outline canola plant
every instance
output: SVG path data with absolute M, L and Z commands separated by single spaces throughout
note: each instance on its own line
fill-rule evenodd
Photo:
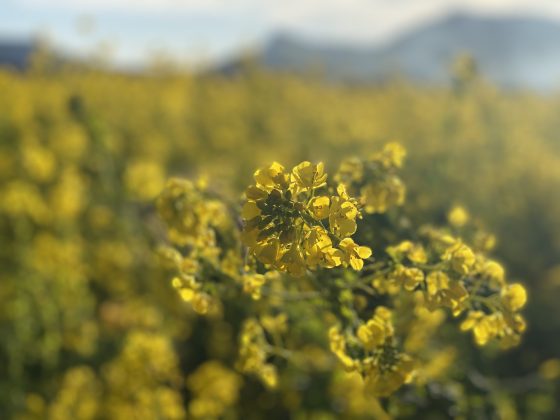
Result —
M 479 346 L 496 339 L 503 347 L 517 345 L 526 323 L 518 311 L 525 305 L 527 297 L 523 285 L 506 283 L 503 266 L 485 256 L 487 240 L 469 247 L 459 229 L 465 222 L 464 210 L 456 207 L 450 215 L 451 226 L 446 229 L 427 226 L 415 228 L 403 212 L 391 220 L 375 218 L 404 203 L 405 187 L 395 171 L 402 165 L 405 151 L 399 144 L 391 143 L 365 160 L 353 159 L 344 161 L 334 179 L 341 180 L 336 186 L 329 182 L 322 163 L 302 162 L 289 171 L 277 162 L 254 173 L 254 184 L 247 188 L 241 214 L 243 227 L 240 233 L 235 223 L 235 212 L 188 181 L 172 179 L 158 200 L 158 207 L 169 228 L 169 238 L 185 252 L 170 247 L 162 251 L 178 271 L 171 284 L 199 315 L 223 316 L 231 300 L 239 301 L 243 292 L 261 303 L 253 316 L 244 320 L 239 335 L 238 370 L 257 376 L 270 389 L 278 385 L 276 366 L 268 361 L 277 357 L 298 358 L 298 349 L 284 348 L 285 338 L 278 332 L 268 331 L 259 318 L 274 317 L 290 324 L 289 303 L 282 298 L 305 300 L 310 311 L 325 323 L 331 349 L 345 369 L 363 376 L 366 391 L 374 397 L 387 397 L 406 383 L 414 382 L 416 375 L 424 380 L 421 348 L 415 358 L 405 352 L 407 335 L 422 328 L 421 317 L 440 316 L 445 307 L 456 317 L 466 313 L 459 329 L 472 332 Z M 367 246 L 355 244 L 352 235 L 369 239 Z M 372 249 L 379 249 L 377 258 L 372 257 Z M 431 332 L 424 332 L 426 342 Z
M 382 86 L 340 86 L 253 70 L 233 78 L 166 72 L 133 76 L 85 68 L 56 68 L 44 63 L 25 74 L 0 72 L 0 278 L 0 410 L 2 417 L 21 419 L 110 419 L 407 418 L 555 418 L 557 407 L 560 343 L 555 337 L 560 325 L 554 314 L 559 282 L 560 145 L 557 141 L 559 98 L 538 96 L 527 92 L 499 92 L 474 75 L 458 73 L 454 88 L 420 88 L 397 82 Z

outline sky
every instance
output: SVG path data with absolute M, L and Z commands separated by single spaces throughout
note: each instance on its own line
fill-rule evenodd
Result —
M 464 11 L 482 14 L 537 15 L 560 18 L 560 0 L 554 0 L 0 0 L 0 39 L 45 39 L 60 50 L 86 56 L 102 52 L 118 63 L 138 64 L 155 54 L 164 52 L 182 62 L 200 62 L 221 60 L 240 50 L 257 47 L 278 32 L 297 34 L 306 38 L 331 42 L 365 44 L 379 43 L 417 24 L 456 11 Z

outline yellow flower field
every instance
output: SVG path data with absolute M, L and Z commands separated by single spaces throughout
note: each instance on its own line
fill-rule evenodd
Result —
M 137 75 L 43 64 L 24 73 L 0 72 L 0 417 L 20 419 L 204 419 L 473 418 L 528 419 L 557 418 L 560 414 L 560 311 L 560 96 L 498 90 L 473 73 L 457 74 L 453 88 L 418 87 L 402 82 L 371 86 L 341 85 L 250 69 L 233 77 L 167 72 Z

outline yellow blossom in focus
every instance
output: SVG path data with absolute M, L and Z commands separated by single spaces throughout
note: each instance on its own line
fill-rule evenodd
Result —
M 338 196 L 334 196 L 331 200 L 331 204 L 329 216 L 329 224 L 331 232 L 338 237 L 343 238 L 351 235 L 355 233 L 357 227 L 356 218 L 359 214 L 358 210 L 354 203 L 349 198 L 343 185 L 342 184 L 337 187 Z
M 369 258 L 372 254 L 371 249 L 367 247 L 358 245 L 350 238 L 345 238 L 340 242 L 339 247 L 343 251 L 344 255 L 344 263 L 350 265 L 353 269 L 357 270 L 361 270 L 364 264 L 363 260 Z
M 261 189 L 268 192 L 274 188 L 277 187 L 286 185 L 288 181 L 288 175 L 284 171 L 284 167 L 280 164 L 274 161 L 269 167 L 257 170 L 254 174 L 254 178 L 257 184 L 257 188 Z
M 329 197 L 324 196 L 320 196 L 312 199 L 310 205 L 311 203 L 311 210 L 315 218 L 319 220 L 326 219 L 329 215 L 329 211 L 330 201 Z
M 307 161 L 305 161 L 293 168 L 291 175 L 292 179 L 296 186 L 297 192 L 304 192 L 322 187 L 326 184 L 327 175 L 324 171 L 324 164 L 321 162 L 315 165 Z

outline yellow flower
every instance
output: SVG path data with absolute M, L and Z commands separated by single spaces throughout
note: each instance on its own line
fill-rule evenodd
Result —
M 357 331 L 357 336 L 363 346 L 367 350 L 373 350 L 374 348 L 382 345 L 393 335 L 394 331 L 391 321 L 391 311 L 385 307 L 381 306 L 376 309 L 374 316 L 365 324 L 360 326 Z
M 275 367 L 273 365 L 266 363 L 267 355 L 265 348 L 267 345 L 264 332 L 262 328 L 259 324 L 256 319 L 250 318 L 244 322 L 239 338 L 240 343 L 239 352 L 236 367 L 243 372 L 253 374 L 259 377 L 265 386 L 273 389 L 277 384 L 277 375 Z
M 258 206 L 256 202 L 252 201 L 247 201 L 243 206 L 241 214 L 244 219 L 249 220 L 253 219 L 261 214 L 261 211 Z
M 333 268 L 341 265 L 343 260 L 344 255 L 343 254 L 339 249 L 334 248 L 330 247 L 332 248 L 328 248 L 324 253 L 324 255 L 325 261 L 324 266 L 328 268 Z
M 363 259 L 369 258 L 372 254 L 371 249 L 367 247 L 358 245 L 350 238 L 345 238 L 340 242 L 339 247 L 344 253 L 344 263 L 350 265 L 353 269 L 357 270 L 361 270 L 364 264 Z
M 467 317 L 463 322 L 460 327 L 462 331 L 472 330 L 475 341 L 477 345 L 482 346 L 486 345 L 489 341 L 495 338 L 499 338 L 503 347 L 510 347 L 519 344 L 519 334 L 525 330 L 525 323 L 522 317 L 518 315 L 511 317 L 507 317 L 500 312 L 495 312 L 488 315 L 481 311 L 470 311 Z
M 276 388 L 278 382 L 278 378 L 277 371 L 275 366 L 270 364 L 266 364 L 261 368 L 260 372 L 260 377 L 265 386 L 271 389 Z
M 298 245 L 293 244 L 285 254 L 281 257 L 280 262 L 280 269 L 284 270 L 291 274 L 296 276 L 300 276 L 304 274 L 306 269 L 306 262 L 302 251 Z
M 407 355 L 403 353 L 399 353 L 394 349 L 390 347 L 386 347 L 383 353 L 390 353 L 386 356 L 382 354 L 381 358 L 386 358 L 392 360 L 386 367 L 384 362 L 373 361 L 365 365 L 366 392 L 378 397 L 386 397 L 392 394 L 403 385 L 411 381 L 414 372 L 415 364 L 413 360 Z
M 449 222 L 451 226 L 458 228 L 463 227 L 469 220 L 469 215 L 467 211 L 463 207 L 459 206 L 454 206 L 449 212 L 447 216 Z
M 417 244 L 414 244 L 411 248 L 411 249 L 407 251 L 407 256 L 410 261 L 414 263 L 421 264 L 425 264 L 427 261 L 427 257 L 426 253 L 424 249 L 421 245 Z
M 310 204 L 311 208 L 312 215 L 318 220 L 326 219 L 329 215 L 329 211 L 330 201 L 329 197 L 325 196 L 320 196 L 312 199 Z
M 341 333 L 338 327 L 334 326 L 329 329 L 328 335 L 329 339 L 330 349 L 337 357 L 347 371 L 354 370 L 356 367 L 357 362 L 349 356 L 346 352 L 346 339 Z
M 384 166 L 388 168 L 390 167 L 401 168 L 406 154 L 406 150 L 403 146 L 396 142 L 392 142 L 386 144 L 381 152 L 376 153 L 371 156 L 370 160 L 374 161 L 378 161 Z
M 378 323 L 373 320 L 369 320 L 367 325 L 363 325 L 358 328 L 357 332 L 357 336 L 360 341 L 364 347 L 369 350 L 384 343 L 385 339 L 384 326 Z
M 350 158 L 342 161 L 340 165 L 337 173 L 335 176 L 335 181 L 341 183 L 348 184 L 354 182 L 358 182 L 362 180 L 364 173 L 364 164 L 360 159 L 356 158 Z
M 204 293 L 196 293 L 192 300 L 192 304 L 193 310 L 197 313 L 201 315 L 207 314 L 212 304 L 212 300 L 211 300 L 210 296 Z
M 180 263 L 180 271 L 186 274 L 194 275 L 198 269 L 198 264 L 197 260 L 193 258 L 188 257 L 186 258 L 182 258 L 181 262 Z
M 467 318 L 463 322 L 460 327 L 462 331 L 474 330 L 473 331 L 476 343 L 481 346 L 487 343 L 491 337 L 491 334 L 493 334 L 493 328 L 491 328 L 491 324 L 487 322 L 482 324 L 482 320 L 486 319 L 484 312 L 480 311 L 469 311 Z
M 490 261 L 485 261 L 481 271 L 481 274 L 487 277 L 491 281 L 495 282 L 499 285 L 503 286 L 505 282 L 505 271 L 502 265 L 494 261 L 488 260 Z
M 501 294 L 502 301 L 505 307 L 509 310 L 513 312 L 517 311 L 522 308 L 525 304 L 527 300 L 527 294 L 525 288 L 520 284 L 516 283 L 507 286 L 502 289 Z
M 429 295 L 434 296 L 440 291 L 444 290 L 449 288 L 449 277 L 444 273 L 440 271 L 434 271 L 429 274 L 427 278 L 427 290 Z
M 400 281 L 391 273 L 385 275 L 381 275 L 377 274 L 372 281 L 371 284 L 374 289 L 378 291 L 382 294 L 395 295 L 401 292 L 401 285 Z
M 326 196 L 311 197 L 298 195 L 299 192 L 320 187 L 327 181 L 323 164 L 313 165 L 308 162 L 303 162 L 291 170 L 292 184 L 286 182 L 287 176 L 282 166 L 276 163 L 255 173 L 255 185 L 250 186 L 246 191 L 247 200 L 242 209 L 244 223 L 241 239 L 255 258 L 264 264 L 281 271 L 286 271 L 297 276 L 303 275 L 308 268 L 324 267 L 331 268 L 341 265 L 344 260 L 355 268 L 363 266 L 359 255 L 372 255 L 365 246 L 351 249 L 353 243 L 342 243 L 347 247 L 345 256 L 342 249 L 333 248 L 332 234 L 343 240 L 356 231 L 356 218 L 360 215 L 354 200 L 349 197 L 344 186 L 339 183 L 336 196 L 330 198 Z M 323 226 L 322 219 L 329 219 L 328 231 Z
M 274 188 L 281 188 L 287 185 L 288 175 L 284 173 L 284 167 L 280 164 L 274 161 L 269 167 L 257 170 L 254 174 L 254 178 L 257 184 L 256 186 L 261 189 L 265 191 L 270 191 Z M 255 192 L 252 189 L 251 192 Z
M 342 253 L 332 247 L 332 242 L 326 230 L 320 226 L 316 226 L 307 233 L 304 243 L 304 248 L 308 265 L 313 268 L 319 265 L 331 268 L 340 265 L 342 262 Z M 333 250 L 338 252 L 333 254 Z M 337 254 L 339 257 L 337 260 Z
M 341 238 L 347 237 L 355 233 L 357 228 L 356 217 L 360 214 L 354 203 L 349 198 L 344 187 L 340 184 L 337 190 L 339 195 L 332 197 L 329 215 L 329 225 L 332 233 Z
M 307 161 L 304 161 L 292 169 L 292 180 L 295 184 L 298 192 L 304 192 L 324 186 L 326 183 L 327 176 L 324 171 L 324 164 L 321 162 L 316 165 L 314 165 Z
M 264 328 L 270 333 L 275 334 L 285 333 L 288 329 L 287 320 L 289 319 L 285 313 L 281 313 L 276 316 L 272 316 L 266 315 L 261 318 L 261 322 Z
M 390 176 L 385 179 L 372 181 L 360 189 L 360 200 L 364 207 L 366 213 L 385 213 L 390 207 L 403 205 L 406 193 L 406 188 L 400 179 L 395 176 Z
M 386 250 L 391 257 L 396 260 L 402 260 L 404 256 L 408 254 L 414 245 L 411 241 L 406 240 L 396 245 L 387 247 Z
M 252 273 L 254 274 L 246 274 L 242 276 L 243 284 L 243 291 L 251 295 L 254 300 L 259 300 L 261 297 L 261 287 L 265 284 L 266 280 L 265 276 L 260 274 Z
M 252 200 L 255 201 L 259 200 L 264 199 L 268 196 L 268 192 L 267 190 L 262 188 L 262 186 L 256 185 L 250 185 L 245 191 L 245 195 L 248 200 Z
M 194 276 L 190 275 L 185 275 L 181 277 L 175 277 L 172 281 L 172 285 L 178 292 L 180 296 L 183 300 L 187 302 L 191 302 L 197 292 L 200 288 L 200 284 L 196 282 Z
M 167 223 L 169 236 L 172 241 L 180 245 L 190 244 L 205 248 L 213 245 L 213 238 L 214 228 L 227 226 L 226 212 L 223 204 L 216 200 L 207 199 L 201 190 L 190 181 L 172 178 L 168 181 L 166 187 L 157 199 L 157 206 L 161 217 Z
M 427 289 L 427 303 L 429 308 L 433 309 L 441 305 L 450 308 L 453 312 L 454 315 L 458 315 L 464 308 L 464 304 L 468 297 L 468 293 L 462 283 L 458 281 L 450 279 L 447 274 L 441 271 L 434 271 L 429 273 L 426 279 Z
M 259 260 L 265 264 L 274 265 L 278 261 L 280 253 L 280 245 L 278 239 L 273 238 L 265 242 L 259 242 L 255 247 L 255 255 Z
M 406 290 L 411 291 L 415 290 L 418 285 L 424 281 L 424 275 L 423 271 L 417 268 L 413 267 L 405 267 L 399 264 L 393 272 L 393 276 L 401 283 Z
M 446 250 L 441 258 L 444 260 L 450 261 L 451 266 L 454 270 L 460 274 L 465 275 L 469 273 L 475 263 L 476 259 L 474 252 L 468 246 L 464 244 L 458 241 Z

